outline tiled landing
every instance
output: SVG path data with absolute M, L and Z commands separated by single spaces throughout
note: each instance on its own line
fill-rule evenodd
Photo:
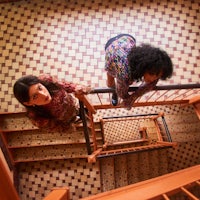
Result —
M 20 199 L 25 200 L 42 200 L 50 192 L 52 188 L 57 187 L 70 187 L 70 199 L 77 200 L 81 198 L 81 197 L 85 197 L 89 195 L 98 193 L 100 190 L 100 176 L 98 167 L 98 163 L 92 164 L 87 163 L 87 161 L 83 159 L 76 159 L 74 160 L 69 160 L 38 162 L 29 163 L 23 164 L 23 163 L 19 165 L 19 187 Z

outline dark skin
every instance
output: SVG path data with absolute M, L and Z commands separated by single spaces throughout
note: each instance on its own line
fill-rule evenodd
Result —
M 158 74 L 159 75 L 153 74 L 149 74 L 151 73 L 146 72 L 143 77 L 145 82 L 148 83 L 150 83 L 158 79 L 162 76 L 162 73 Z M 107 73 L 107 86 L 110 87 L 116 88 L 115 87 L 115 78 L 111 76 Z

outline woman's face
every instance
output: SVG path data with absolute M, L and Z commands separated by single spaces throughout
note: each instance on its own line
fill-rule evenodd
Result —
M 147 72 L 144 74 L 144 80 L 146 83 L 150 83 L 153 82 L 158 79 L 161 78 L 162 74 L 163 73 L 161 73 L 157 75 L 155 74 L 151 74 Z
M 38 84 L 35 84 L 31 86 L 30 85 L 29 91 L 29 95 L 30 99 L 29 102 L 24 102 L 24 105 L 30 106 L 37 105 L 39 106 L 49 104 L 51 102 L 52 98 L 49 92 L 45 86 L 40 83 L 36 83 Z

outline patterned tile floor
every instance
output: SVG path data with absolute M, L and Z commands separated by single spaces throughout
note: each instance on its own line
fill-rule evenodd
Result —
M 109 38 L 121 33 L 130 33 L 137 39 L 137 45 L 143 43 L 150 43 L 166 50 L 172 58 L 175 68 L 173 78 L 166 82 L 159 82 L 159 84 L 177 84 L 198 83 L 200 76 L 200 4 L 199 0 L 165 0 L 161 1 L 157 0 L 113 0 L 109 1 L 93 0 L 59 0 L 55 1 L 51 0 L 36 0 L 32 1 L 26 0 L 10 3 L 1 3 L 5 0 L 0 0 L 0 102 L 0 112 L 6 112 L 21 111 L 23 108 L 16 100 L 13 96 L 12 86 L 16 80 L 23 75 L 31 74 L 38 75 L 42 73 L 49 73 L 56 76 L 60 79 L 88 84 L 94 87 L 106 87 L 106 75 L 104 69 L 104 45 Z M 97 165 L 89 166 L 87 162 L 73 163 L 68 162 L 66 163 L 45 163 L 23 165 L 20 171 L 20 181 L 19 189 L 22 199 L 40 199 L 53 187 L 62 185 L 66 182 L 72 181 L 71 192 L 73 195 L 73 199 L 79 199 L 81 195 L 86 196 L 91 193 L 97 193 L 91 190 L 90 185 L 96 190 L 100 191 L 99 180 L 99 170 Z M 85 174 L 91 179 L 88 188 L 83 188 L 84 181 L 77 185 L 78 179 L 86 179 Z M 53 177 L 49 182 L 45 180 L 42 173 L 44 170 L 47 176 Z M 180 109 L 175 107 L 174 113 L 180 113 Z M 147 112 L 152 112 L 151 108 L 147 108 Z M 34 175 L 33 169 L 38 172 Z M 77 179 L 74 175 L 81 176 Z M 123 109 L 122 113 L 127 112 Z
M 38 75 L 42 73 L 49 73 L 56 76 L 61 79 L 92 85 L 94 87 L 105 87 L 104 54 L 104 45 L 109 38 L 120 33 L 131 33 L 137 39 L 137 45 L 144 43 L 150 43 L 166 50 L 172 58 L 175 68 L 173 78 L 166 82 L 161 82 L 158 84 L 175 84 L 198 83 L 200 75 L 200 11 L 200 2 L 197 0 L 172 0 L 168 1 L 148 0 L 114 0 L 108 1 L 92 0 L 72 0 L 66 1 L 62 0 L 52 1 L 34 0 L 36 1 L 22 1 L 10 3 L 0 3 L 0 84 L 1 88 L 0 95 L 0 112 L 15 111 L 20 111 L 22 108 L 13 96 L 12 87 L 16 79 L 23 75 L 30 74 Z

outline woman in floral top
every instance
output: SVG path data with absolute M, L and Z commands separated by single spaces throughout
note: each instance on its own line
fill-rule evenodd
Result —
M 131 35 L 127 34 L 121 34 L 111 39 L 106 43 L 105 48 L 106 54 L 105 58 L 106 62 L 105 65 L 105 69 L 107 72 L 107 86 L 117 89 L 113 94 L 112 99 L 112 103 L 114 106 L 118 104 L 118 96 L 123 99 L 123 104 L 127 109 L 131 109 L 134 102 L 137 98 L 150 91 L 155 87 L 159 79 L 165 80 L 172 76 L 173 70 L 173 66 L 172 62 L 170 58 L 166 52 L 158 48 L 153 47 L 150 45 L 146 44 L 136 47 L 136 41 Z M 129 87 L 134 82 L 138 82 L 142 80 L 142 83 L 136 91 L 131 94 L 128 93 Z M 116 78 L 116 83 L 114 82 Z
M 79 113 L 79 108 L 78 99 L 74 98 L 74 94 L 87 94 L 90 90 L 90 88 L 82 85 L 72 83 L 65 81 L 61 82 L 49 75 L 44 75 L 37 77 L 32 75 L 28 75 L 20 78 L 15 82 L 14 87 L 14 94 L 18 101 L 26 107 L 28 116 L 31 120 L 34 125 L 40 128 L 47 128 L 52 129 L 58 126 L 62 127 L 65 129 L 69 128 L 71 124 L 76 120 L 76 117 Z

